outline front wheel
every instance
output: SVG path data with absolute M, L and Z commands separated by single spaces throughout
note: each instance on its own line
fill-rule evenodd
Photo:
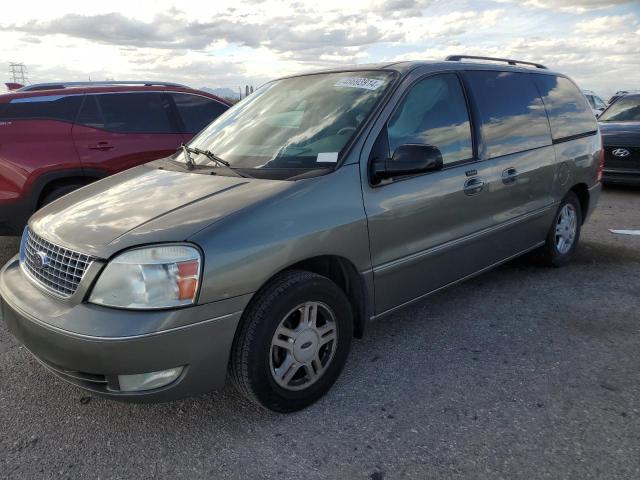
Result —
M 569 262 L 577 247 L 580 237 L 582 221 L 582 213 L 579 200 L 574 192 L 569 192 L 562 201 L 557 212 L 552 225 L 548 233 L 545 245 L 541 248 L 544 263 L 550 266 L 557 267 L 564 266 Z
M 231 380 L 242 394 L 259 405 L 278 412 L 291 412 L 304 408 L 317 400 L 328 390 L 338 377 L 347 359 L 353 332 L 353 322 L 350 304 L 342 290 L 328 278 L 307 271 L 289 271 L 279 275 L 263 291 L 258 294 L 247 311 L 234 344 L 231 362 Z

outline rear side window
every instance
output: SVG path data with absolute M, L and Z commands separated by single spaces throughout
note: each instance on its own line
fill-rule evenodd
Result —
M 208 98 L 196 95 L 179 93 L 171 93 L 172 96 L 183 122 L 185 133 L 197 133 L 223 113 L 229 108 L 224 104 Z
M 76 115 L 82 99 L 83 95 L 52 95 L 48 96 L 39 96 L 19 98 L 14 98 L 0 110 L 0 120 L 55 120 L 69 122 L 73 122 Z
M 177 126 L 172 125 L 171 116 L 171 107 L 169 98 L 166 94 L 158 93 L 138 93 L 106 94 L 95 95 L 102 117 L 104 129 L 115 132 L 124 133 L 177 133 Z
M 391 155 L 402 144 L 425 144 L 437 147 L 442 153 L 444 164 L 470 159 L 473 155 L 473 149 L 469 116 L 463 91 L 458 78 L 455 74 L 442 74 L 420 81 L 411 88 L 391 117 L 388 124 L 388 137 Z
M 104 129 L 104 121 L 98 105 L 98 103 L 95 95 L 87 95 L 84 100 L 77 117 L 75 123 L 94 128 Z
M 551 141 L 548 121 L 541 98 L 529 74 L 513 72 L 485 71 L 469 71 L 467 73 L 474 95 L 480 118 L 480 126 L 487 157 L 491 158 L 550 145 Z
M 578 135 L 597 131 L 597 124 L 589 104 L 585 97 L 571 81 L 563 77 L 548 75 L 534 74 L 533 78 L 545 104 L 551 127 L 552 136 L 555 141 Z

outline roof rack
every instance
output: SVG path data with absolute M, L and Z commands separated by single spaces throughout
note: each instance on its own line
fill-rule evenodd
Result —
M 157 86 L 177 87 L 186 88 L 186 86 L 178 83 L 155 81 L 89 81 L 87 82 L 65 82 L 45 83 L 33 84 L 20 88 L 19 91 L 32 91 L 56 89 L 61 89 L 71 87 L 81 87 L 102 86 L 125 85 Z
M 518 64 L 525 65 L 533 66 L 537 68 L 544 69 L 548 69 L 547 67 L 541 64 L 531 62 L 509 59 L 502 58 L 481 56 L 461 55 L 450 55 L 445 58 L 445 61 L 461 61 L 462 59 L 485 60 L 495 61 L 500 62 L 505 62 L 513 66 L 517 66 Z

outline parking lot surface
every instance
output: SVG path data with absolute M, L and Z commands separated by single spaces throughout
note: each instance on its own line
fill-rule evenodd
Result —
M 640 478 L 640 236 L 613 235 L 608 228 L 640 229 L 640 189 L 607 188 L 592 219 L 583 230 L 581 245 L 571 266 L 548 270 L 523 258 L 435 295 L 399 313 L 369 325 L 365 339 L 355 342 L 345 371 L 329 394 L 311 408 L 287 416 L 258 409 L 242 400 L 230 386 L 219 392 L 168 404 L 141 405 L 116 403 L 91 396 L 53 377 L 0 326 L 0 478 L 260 478 L 327 479 L 472 478 L 477 479 Z M 4 263 L 18 248 L 17 238 L 0 237 L 0 260 Z

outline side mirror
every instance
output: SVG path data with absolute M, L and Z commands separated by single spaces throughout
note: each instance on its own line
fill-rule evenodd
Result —
M 372 166 L 372 179 L 375 184 L 382 180 L 398 176 L 425 173 L 442 169 L 443 165 L 442 154 L 438 148 L 430 145 L 416 144 L 405 144 L 398 147 L 395 151 L 391 159 L 386 158 L 382 159 L 374 159 Z

